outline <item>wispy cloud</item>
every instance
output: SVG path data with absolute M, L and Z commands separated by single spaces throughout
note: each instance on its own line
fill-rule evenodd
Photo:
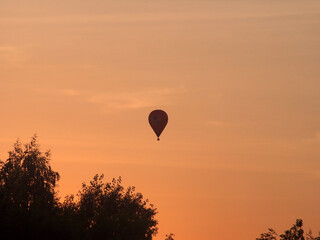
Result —
M 320 132 L 317 132 L 315 135 L 315 140 L 320 142 Z
M 320 180 L 320 170 L 316 170 L 312 173 L 314 173 L 314 178 L 318 180 Z
M 135 109 L 148 108 L 146 107 L 169 105 L 173 104 L 178 97 L 185 92 L 185 87 L 177 87 L 175 88 L 164 88 L 156 89 L 154 88 L 150 89 L 146 89 L 138 91 L 114 92 L 105 93 L 87 92 L 80 91 L 75 89 L 61 89 L 57 91 L 57 93 L 65 96 L 81 98 L 85 102 L 93 104 L 98 105 L 103 113 L 110 113 L 116 111 Z
M 78 96 L 83 94 L 81 91 L 73 89 L 61 89 L 57 91 L 59 92 L 63 95 L 70 96 Z
M 52 16 L 17 17 L 4 17 L 0 18 L 2 24 L 34 25 L 69 24 L 74 24 L 117 23 L 126 23 L 157 22 L 168 22 L 201 21 L 226 20 L 253 19 L 287 17 L 310 15 L 318 15 L 319 11 L 314 10 L 304 11 L 297 11 L 273 13 L 260 12 L 255 13 L 239 11 L 240 12 L 216 12 L 216 14 L 212 14 L 212 11 L 192 11 L 187 11 L 178 13 L 174 12 L 130 13 L 132 14 L 124 13 L 85 15 Z
M 314 135 L 308 138 L 302 139 L 302 141 L 300 142 L 308 144 L 320 143 L 320 131 L 318 131 L 314 133 Z
M 235 127 L 240 126 L 243 124 L 234 122 L 223 121 L 213 120 L 208 120 L 210 121 L 206 121 L 205 124 L 216 127 Z
M 0 61 L 1 65 L 5 66 L 14 67 L 19 66 L 25 59 L 25 54 L 18 48 L 14 46 L 8 45 L 4 45 L 0 46 Z
M 150 89 L 136 92 L 110 93 L 112 94 L 99 94 L 91 96 L 86 100 L 93 103 L 103 104 L 111 108 L 122 109 L 134 109 L 148 107 L 155 105 L 160 102 L 167 104 L 171 104 L 169 99 L 171 95 L 172 96 L 176 93 L 175 89 Z
M 228 123 L 221 121 L 207 121 L 206 124 L 213 126 L 220 127 L 227 126 L 228 124 Z

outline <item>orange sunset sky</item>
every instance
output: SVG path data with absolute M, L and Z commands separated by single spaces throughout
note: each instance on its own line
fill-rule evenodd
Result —
M 163 240 L 166 234 L 174 232 L 177 240 L 244 240 L 255 239 L 270 226 L 279 231 L 289 228 L 298 217 L 304 220 L 306 230 L 311 229 L 315 232 L 320 230 L 320 39 L 320 0 L 205 0 L 90 0 L 67 0 L 63 1 L 41 0 L 0 0 L 0 158 L 4 161 L 16 138 L 26 143 L 34 133 L 38 134 L 42 150 L 52 149 L 52 168 L 60 173 L 59 191 L 61 196 L 79 191 L 82 181 L 88 182 L 96 173 L 104 173 L 107 181 L 122 175 L 124 186 L 133 185 L 158 208 L 159 232 L 154 240 Z M 149 112 L 161 108 L 169 114 L 169 122 L 158 142 L 147 120 Z

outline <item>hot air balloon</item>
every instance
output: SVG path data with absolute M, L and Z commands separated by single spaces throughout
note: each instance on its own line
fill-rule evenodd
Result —
M 166 126 L 168 121 L 168 116 L 165 111 L 161 110 L 153 110 L 149 115 L 148 121 L 158 138 L 157 139 L 159 142 L 159 138 L 162 132 Z

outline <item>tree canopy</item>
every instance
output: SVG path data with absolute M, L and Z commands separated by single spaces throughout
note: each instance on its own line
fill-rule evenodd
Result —
M 57 183 L 61 176 L 50 167 L 50 152 L 41 152 L 35 135 L 28 144 L 23 145 L 18 141 L 13 145 L 13 150 L 9 152 L 9 157 L 4 162 L 0 161 L 0 230 L 3 236 L 7 236 L 7 239 L 74 239 L 93 240 L 97 239 L 118 240 L 151 240 L 157 232 L 156 208 L 145 199 L 141 193 L 136 192 L 134 187 L 124 188 L 121 184 L 121 178 L 114 179 L 110 182 L 103 182 L 104 175 L 95 175 L 93 179 L 89 184 L 83 183 L 82 187 L 76 196 L 70 194 L 61 202 L 56 189 Z

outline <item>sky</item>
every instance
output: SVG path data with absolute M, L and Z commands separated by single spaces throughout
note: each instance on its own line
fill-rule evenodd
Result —
M 41 0 L 0 0 L 0 159 L 5 160 L 17 138 L 26 143 L 36 132 L 43 150 L 51 149 L 53 170 L 60 172 L 59 196 L 75 193 L 97 173 L 104 173 L 106 182 L 121 175 L 125 186 L 132 185 L 158 208 L 159 232 L 154 240 L 163 240 L 168 233 L 174 233 L 177 240 L 233 240 L 254 239 L 271 226 L 280 232 L 290 227 L 298 217 L 304 219 L 306 230 L 320 231 L 320 93 L 320 0 L 256 0 L 182 0 L 147 1 L 143 0 L 76 0 L 57 1 Z M 163 109 L 168 113 L 169 121 L 159 143 L 147 121 L 149 113 L 155 109 Z

